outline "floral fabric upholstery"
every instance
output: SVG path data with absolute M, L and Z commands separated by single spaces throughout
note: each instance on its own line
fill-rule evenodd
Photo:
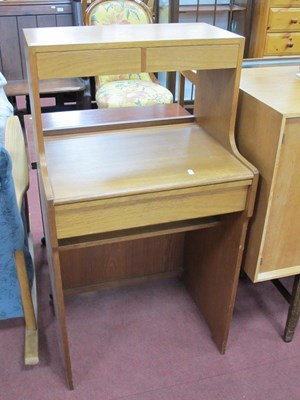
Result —
M 147 73 L 132 74 L 108 75 L 95 77 L 96 91 L 96 101 L 99 108 L 108 108 L 123 107 L 143 105 L 168 104 L 173 102 L 173 95 L 168 89 L 152 81 L 151 76 Z M 102 0 L 96 1 L 93 8 L 88 14 L 89 18 L 88 25 L 125 24 L 148 24 L 153 22 L 151 12 L 144 3 L 131 0 Z
M 144 106 L 148 106 L 158 104 L 169 104 L 173 102 L 173 96 L 170 91 L 162 86 L 149 81 L 135 80 L 123 80 L 121 81 L 115 81 L 107 83 L 100 87 L 96 92 L 96 101 L 99 108 L 114 108 L 121 107 Z
M 31 284 L 33 273 L 33 266 L 31 257 L 28 248 L 27 237 L 24 233 L 24 225 L 17 203 L 12 174 L 12 162 L 9 154 L 3 146 L 0 146 L 0 319 L 5 319 L 19 317 L 23 317 L 23 311 L 19 285 L 14 256 L 14 252 L 18 250 L 23 250 L 25 258 L 28 276 Z
M 140 80 L 152 82 L 150 75 L 147 73 L 134 74 L 130 73 L 132 74 L 109 75 L 99 76 L 97 80 L 97 87 L 99 87 L 109 82 L 125 80 Z
M 140 7 L 138 3 L 119 0 L 110 0 L 98 5 L 93 12 L 90 17 L 90 25 L 97 25 L 120 24 L 147 24 L 153 22 L 149 18 L 147 14 L 142 7 Z

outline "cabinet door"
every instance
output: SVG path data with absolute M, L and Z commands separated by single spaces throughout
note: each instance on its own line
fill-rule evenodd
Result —
M 267 220 L 261 264 L 260 273 L 283 269 L 287 272 L 288 268 L 296 267 L 293 273 L 300 273 L 300 167 L 300 134 L 299 130 L 300 124 L 300 118 L 289 118 L 286 123 L 284 138 L 280 149 L 279 160 L 277 166 L 277 173 L 274 186 L 271 191 L 271 203 Z M 285 276 L 284 270 L 281 276 Z
M 7 80 L 23 80 L 27 77 L 25 59 L 23 29 L 26 28 L 64 26 L 71 26 L 73 23 L 71 2 L 66 1 L 61 3 L 53 1 L 53 4 L 40 1 L 33 4 L 22 4 L 22 2 L 11 5 L 0 3 L 0 63 L 1 71 Z
M 22 79 L 22 68 L 20 56 L 19 40 L 18 33 L 18 28 L 17 21 L 15 17 L 0 17 L 0 49 L 1 67 L 1 71 L 7 80 L 13 80 Z

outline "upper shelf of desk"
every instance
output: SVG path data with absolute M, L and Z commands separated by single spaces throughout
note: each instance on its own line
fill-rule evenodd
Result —
M 244 39 L 236 34 L 202 23 L 194 24 L 168 24 L 96 26 L 29 29 L 25 29 L 24 32 L 30 56 L 36 59 L 38 79 L 48 79 L 61 77 L 92 76 L 99 74 L 113 74 L 146 71 L 150 72 L 183 70 L 190 69 L 220 69 L 235 68 L 240 60 L 241 48 L 244 44 Z

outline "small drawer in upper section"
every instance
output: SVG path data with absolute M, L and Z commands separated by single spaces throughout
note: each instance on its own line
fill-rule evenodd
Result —
M 65 51 L 48 53 L 40 53 L 37 55 L 38 63 L 38 69 L 39 79 L 67 78 L 77 76 L 86 76 L 130 73 L 137 73 L 141 72 L 141 49 L 137 48 L 130 48 L 126 49 L 107 49 L 97 50 Z M 59 77 L 57 73 L 58 66 L 59 64 Z M 70 58 L 71 60 L 72 65 L 70 65 Z M 84 64 L 81 60 L 85 60 Z
M 300 31 L 300 8 L 271 8 L 270 11 L 268 25 L 267 30 L 270 32 L 276 32 L 280 31 L 284 32 L 289 31 Z
M 175 47 L 166 47 L 148 48 L 146 52 L 145 69 L 150 72 L 161 71 L 179 71 L 186 70 L 191 67 L 196 70 L 207 69 L 236 68 L 237 64 L 239 49 L 239 45 L 230 45 L 214 45 L 193 46 Z

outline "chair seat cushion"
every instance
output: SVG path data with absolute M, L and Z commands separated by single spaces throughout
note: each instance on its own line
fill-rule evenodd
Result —
M 153 82 L 138 80 L 123 80 L 121 81 L 116 81 L 107 83 L 100 87 L 96 92 L 96 101 L 99 108 L 115 108 L 120 107 L 143 106 L 148 106 L 158 104 L 169 104 L 173 102 L 173 95 L 169 90 L 162 86 Z
M 152 80 L 149 74 L 144 72 L 145 73 L 138 73 L 140 74 L 134 73 L 125 74 L 113 75 L 101 75 L 96 77 L 97 87 L 98 88 L 107 83 L 115 81 L 128 80 L 139 80 L 152 82 Z

